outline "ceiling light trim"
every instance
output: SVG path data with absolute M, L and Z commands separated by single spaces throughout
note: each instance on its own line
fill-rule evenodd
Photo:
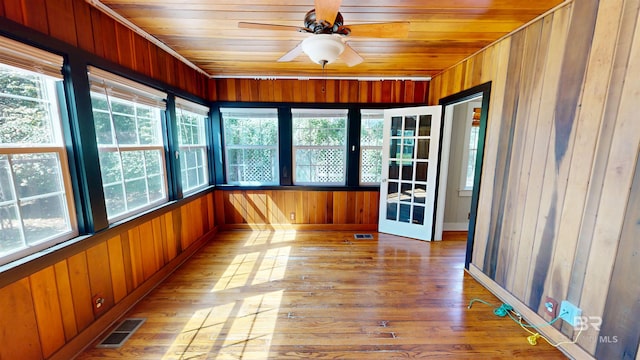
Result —
M 85 1 L 107 15 L 152 43 L 162 49 L 188 66 L 204 75 L 208 78 L 212 76 L 171 48 L 155 37 L 148 33 L 125 18 L 100 1 L 98 0 L 87 0 Z

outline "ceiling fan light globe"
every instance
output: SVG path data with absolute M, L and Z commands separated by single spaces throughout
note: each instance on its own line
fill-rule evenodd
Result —
M 318 64 L 331 63 L 337 59 L 341 55 L 345 48 L 345 46 L 340 37 L 328 34 L 318 34 L 307 38 L 303 41 L 301 45 L 304 52 L 312 61 Z

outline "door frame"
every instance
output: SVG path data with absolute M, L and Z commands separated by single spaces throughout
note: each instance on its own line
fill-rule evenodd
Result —
M 436 191 L 435 195 L 436 207 L 433 216 L 433 222 L 432 237 L 435 236 L 435 230 L 438 219 L 438 213 L 444 210 L 442 206 L 438 206 L 440 197 L 446 195 L 446 180 L 442 185 L 440 177 L 442 166 L 449 166 L 442 163 L 442 155 L 445 150 L 444 131 L 447 126 L 446 121 L 452 121 L 452 117 L 447 115 L 447 110 L 448 106 L 468 100 L 472 99 L 481 95 L 482 99 L 478 145 L 474 175 L 474 183 L 472 195 L 465 261 L 465 268 L 469 270 L 469 265 L 472 259 L 472 255 L 475 236 L 479 192 L 481 184 L 482 167 L 484 158 L 484 154 L 491 89 L 491 82 L 482 84 L 449 96 L 440 99 L 438 104 L 442 106 L 442 119 L 440 131 L 440 150 L 438 154 L 438 168 L 436 180 Z M 446 144 L 448 155 L 451 142 L 448 140 Z

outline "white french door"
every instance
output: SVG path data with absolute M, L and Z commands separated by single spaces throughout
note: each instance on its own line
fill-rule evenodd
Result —
M 380 195 L 379 230 L 381 232 L 424 240 L 431 240 L 435 199 L 437 164 L 441 115 L 441 106 L 425 106 L 421 107 L 390 109 L 384 111 L 385 120 L 384 125 L 382 171 Z

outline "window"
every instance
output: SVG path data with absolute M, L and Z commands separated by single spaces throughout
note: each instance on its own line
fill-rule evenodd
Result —
M 360 185 L 370 185 L 379 184 L 381 180 L 382 164 L 382 144 L 383 134 L 384 114 L 384 110 L 367 110 L 363 109 L 361 112 L 360 151 Z
M 62 58 L 8 39 L 0 38 L 0 264 L 4 264 L 76 236 L 77 228 L 66 152 L 63 140 L 58 100 L 56 93 L 56 83 L 61 81 Z
M 335 185 L 346 185 L 346 164 L 347 120 L 348 110 L 320 109 L 292 109 L 293 133 L 293 149 L 294 183 L 308 185 L 312 184 Z
M 254 185 L 274 185 L 279 184 L 278 147 L 278 114 L 277 109 L 259 108 L 220 108 L 223 121 L 226 180 L 227 184 Z
M 475 170 L 475 166 L 477 151 L 479 130 L 479 126 L 474 126 L 470 128 L 470 133 L 468 147 L 468 158 L 466 166 L 466 175 L 464 179 L 464 190 L 472 190 L 473 188 Z
M 207 149 L 205 134 L 205 121 L 208 115 L 208 108 L 182 99 L 176 98 L 176 112 L 180 154 L 180 158 L 181 180 L 183 193 L 188 193 L 207 186 L 209 181 L 208 176 Z
M 165 109 L 166 94 L 96 68 L 91 67 L 89 71 L 91 84 L 91 96 L 102 180 L 108 218 L 111 223 L 127 216 L 167 201 L 167 192 L 163 137 L 162 132 L 162 113 Z
M 480 103 L 468 103 L 468 108 L 471 110 L 469 119 L 465 130 L 465 150 L 462 161 L 462 167 L 460 183 L 460 196 L 470 196 L 473 189 L 475 171 L 475 167 L 478 145 L 480 125 L 480 118 L 481 110 Z M 478 104 L 478 107 L 471 106 L 474 104 Z

